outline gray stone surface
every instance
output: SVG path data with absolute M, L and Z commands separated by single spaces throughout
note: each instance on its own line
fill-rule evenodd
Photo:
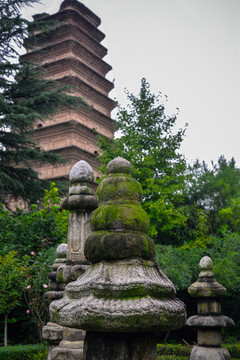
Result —
M 60 325 L 55 323 L 49 322 L 43 327 L 42 334 L 43 339 L 47 340 L 52 344 L 58 344 L 63 338 L 63 327 Z
M 86 161 L 82 160 L 78 162 L 72 167 L 72 168 L 70 172 L 69 178 L 71 182 L 71 183 L 80 182 L 86 182 L 93 183 L 94 179 L 94 175 L 93 171 L 91 167 Z
M 221 314 L 221 304 L 219 298 L 202 298 L 204 299 L 199 298 L 198 301 L 197 308 L 199 316 L 200 315 L 216 315 Z
M 132 175 L 133 173 L 133 168 L 131 163 L 125 159 L 121 157 L 118 157 L 109 162 L 109 163 L 107 166 L 107 172 L 108 174 L 115 173 L 129 174 Z
M 95 193 L 93 189 L 88 185 L 83 185 L 80 183 L 76 183 L 78 184 L 75 184 L 69 188 L 69 195 L 95 195 Z
M 213 262 L 211 258 L 207 256 L 205 256 L 200 260 L 199 265 L 199 267 L 201 271 L 206 270 L 212 270 L 213 268 Z
M 44 299 L 53 300 L 62 298 L 65 287 L 65 284 L 59 283 L 56 278 L 57 278 L 57 272 L 59 267 L 66 263 L 66 258 L 67 244 L 63 243 L 59 245 L 58 246 L 56 250 L 56 259 L 52 267 L 53 271 L 49 273 L 49 279 L 50 279 L 49 283 L 50 291 L 45 292 L 44 295 Z
M 65 259 L 66 257 L 67 245 L 66 243 L 63 243 L 59 244 L 56 250 L 56 255 L 57 259 L 60 258 L 62 259 L 63 258 Z
M 205 346 L 216 346 L 216 347 L 220 346 L 221 342 L 221 334 L 218 330 L 210 329 L 209 330 L 203 329 L 205 330 L 198 329 L 197 341 L 198 345 Z
M 108 359 L 113 360 L 157 360 L 156 340 L 153 334 L 145 333 L 141 334 L 137 333 L 133 334 L 119 333 L 107 333 L 87 332 L 87 334 L 84 346 L 84 359 L 89 360 L 104 360 Z
M 187 324 L 188 326 L 203 327 L 207 327 L 218 328 L 223 327 L 234 326 L 234 321 L 230 318 L 226 316 L 222 315 L 215 315 L 211 316 L 211 315 L 206 316 L 202 316 L 196 315 L 189 318 L 188 317 Z
M 110 262 L 106 261 L 97 263 L 95 266 L 91 266 L 78 280 L 69 284 L 66 289 L 66 293 L 70 298 L 77 299 L 84 296 L 94 296 L 98 298 L 102 297 L 106 299 L 130 299 L 138 296 L 141 297 L 149 295 L 155 298 L 161 297 L 174 299 L 176 292 L 172 283 L 153 261 L 145 261 L 141 259 L 132 259 L 130 260 L 124 260 L 116 262 Z
M 73 328 L 63 327 L 63 332 L 64 340 L 71 341 L 83 341 L 85 337 L 85 331 L 83 330 L 75 329 Z
M 83 340 L 70 341 L 68 340 L 62 340 L 59 345 L 60 348 L 76 349 L 80 350 L 83 349 L 83 344 L 84 344 Z
M 166 331 L 179 328 L 185 326 L 185 314 L 181 300 L 176 299 L 171 299 L 167 300 L 161 299 L 154 299 L 149 296 L 133 299 L 99 299 L 92 296 L 87 296 L 80 299 L 70 299 L 66 297 L 58 301 L 54 301 L 50 306 L 51 316 L 53 320 L 65 326 L 80 328 L 92 331 L 102 331 L 127 332 Z
M 78 276 L 79 277 L 88 269 L 89 265 L 80 264 L 82 265 L 77 264 L 79 265 L 67 265 L 59 266 L 57 270 L 56 277 L 56 281 L 65 283 L 69 283 L 69 282 L 77 280 Z M 77 255 L 76 258 L 77 262 L 79 262 L 79 258 Z M 86 260 L 84 257 L 83 261 L 86 262 Z M 74 261 L 74 255 L 72 258 L 73 258 Z
M 229 352 L 226 348 L 217 347 L 215 348 L 210 347 L 194 346 L 191 353 L 190 358 L 190 360 L 230 360 L 231 358 Z
M 51 353 L 51 360 L 79 360 L 83 359 L 83 350 L 81 349 L 74 349 L 64 348 L 56 347 L 58 348 L 54 348 Z
M 84 250 L 85 242 L 88 236 L 90 236 L 92 233 L 90 226 L 90 222 L 91 212 L 80 212 L 72 211 L 69 216 L 68 238 L 67 249 L 67 262 L 73 264 L 82 263 L 86 263 L 87 261 L 85 257 Z

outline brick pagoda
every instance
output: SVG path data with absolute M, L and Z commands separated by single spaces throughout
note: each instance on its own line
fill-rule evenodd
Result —
M 56 21 L 56 29 L 47 36 L 36 35 L 35 43 L 22 58 L 27 61 L 42 65 L 46 70 L 48 78 L 60 80 L 64 84 L 74 85 L 74 95 L 81 97 L 89 104 L 90 108 L 83 107 L 77 110 L 65 109 L 55 116 L 53 120 L 48 120 L 43 123 L 38 122 L 33 139 L 42 149 L 56 152 L 68 160 L 68 164 L 55 166 L 50 165 L 34 166 L 41 178 L 52 180 L 67 179 L 71 168 L 78 161 L 82 159 L 88 162 L 93 168 L 96 175 L 98 164 L 96 158 L 98 148 L 96 144 L 96 137 L 95 130 L 109 138 L 113 137 L 114 130 L 111 112 L 115 106 L 114 101 L 107 96 L 113 87 L 113 83 L 106 79 L 106 75 L 112 67 L 102 60 L 107 53 L 107 50 L 101 43 L 105 36 L 98 28 L 101 22 L 100 18 L 85 6 L 76 0 L 64 0 L 58 12 L 52 15 L 45 14 L 38 14 L 33 17 L 34 21 L 45 20 L 51 20 Z

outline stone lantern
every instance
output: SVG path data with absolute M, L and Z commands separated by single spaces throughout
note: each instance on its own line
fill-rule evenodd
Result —
M 226 360 L 230 359 L 230 355 L 227 349 L 221 346 L 221 327 L 234 326 L 233 320 L 228 317 L 221 314 L 221 308 L 220 297 L 226 295 L 226 289 L 216 281 L 212 270 L 213 268 L 213 263 L 210 257 L 206 256 L 201 259 L 199 264 L 200 272 L 198 280 L 189 287 L 188 291 L 190 295 L 198 299 L 197 306 L 198 315 L 190 317 L 187 321 L 187 326 L 197 327 L 197 341 L 198 345 L 193 347 L 190 358 L 190 360 L 203 360 L 207 359 L 216 360 Z
M 141 207 L 142 189 L 140 183 L 132 178 L 132 165 L 126 160 L 122 158 L 116 158 L 109 163 L 107 169 L 108 175 L 98 187 L 97 194 L 99 201 L 99 208 L 93 212 L 91 222 L 92 233 L 85 242 L 85 256 L 92 264 L 86 272 L 75 281 L 70 283 L 66 287 L 66 294 L 62 299 L 51 302 L 50 309 L 52 320 L 64 326 L 85 329 L 86 333 L 83 359 L 88 360 L 115 360 L 119 359 L 130 360 L 157 360 L 156 341 L 153 332 L 167 331 L 185 326 L 186 317 L 184 304 L 176 296 L 176 292 L 173 284 L 158 267 L 154 261 L 155 247 L 153 240 L 147 236 L 149 221 L 147 214 Z

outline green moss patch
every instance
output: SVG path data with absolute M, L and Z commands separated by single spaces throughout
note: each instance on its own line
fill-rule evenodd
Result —
M 149 260 L 154 259 L 155 253 L 155 245 L 152 239 L 145 234 L 134 232 L 128 233 L 118 232 L 96 231 L 86 240 L 85 247 L 85 256 L 88 261 L 95 263 L 104 260 L 117 260 L 129 258 L 134 257 L 138 257 Z
M 139 206 L 134 205 L 110 205 L 102 206 L 95 210 L 92 216 L 91 222 L 91 226 L 93 231 L 106 230 L 124 230 L 139 231 L 147 233 L 149 228 L 149 219 L 145 211 Z
M 96 193 L 101 203 L 129 204 L 130 203 L 136 204 L 140 204 L 142 197 L 142 192 L 143 194 L 142 188 L 139 182 L 131 177 L 127 177 L 120 174 L 117 176 L 110 176 L 103 181 L 99 186 Z

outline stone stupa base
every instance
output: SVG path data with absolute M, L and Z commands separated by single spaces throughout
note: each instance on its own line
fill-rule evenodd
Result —
M 83 356 L 83 360 L 157 360 L 157 356 L 156 339 L 152 333 L 121 333 L 87 332 L 84 344 Z

